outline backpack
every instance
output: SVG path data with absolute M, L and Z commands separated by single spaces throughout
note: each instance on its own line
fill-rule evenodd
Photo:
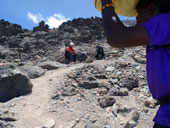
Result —
M 99 60 L 100 59 L 104 59 L 105 57 L 105 55 L 104 50 L 102 46 L 97 46 L 96 49 L 96 57 L 95 58 Z

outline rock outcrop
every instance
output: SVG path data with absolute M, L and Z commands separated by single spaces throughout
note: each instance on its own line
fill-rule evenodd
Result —
M 0 34 L 0 43 L 4 48 L 8 50 L 8 51 L 0 53 L 0 61 L 3 60 L 9 61 L 14 63 L 16 59 L 18 61 L 17 65 L 19 62 L 38 61 L 39 61 L 43 59 L 64 63 L 63 59 L 64 55 L 64 51 L 65 45 L 67 45 L 70 40 L 74 42 L 75 46 L 76 51 L 77 49 L 78 55 L 78 61 L 82 62 L 84 61 L 89 57 L 94 56 L 93 53 L 95 51 L 97 43 L 101 43 L 106 42 L 104 30 L 102 24 L 102 19 L 97 17 L 93 18 L 94 17 L 90 18 L 83 19 L 83 18 L 74 19 L 71 21 L 65 22 L 56 29 L 49 29 L 47 25 L 42 21 L 38 24 L 40 25 L 36 27 L 32 31 L 28 31 L 24 30 L 18 25 L 14 25 L 9 23 L 9 22 L 2 20 L 1 21 Z M 124 21 L 124 23 L 128 26 L 134 25 L 136 21 Z
M 0 24 L 0 37 L 3 36 L 8 36 L 17 35 L 19 33 L 23 33 L 24 31 L 20 25 L 14 24 L 9 23 L 11 22 L 6 21 L 3 19 L 1 19 Z
M 39 24 L 39 26 L 33 28 L 33 32 L 40 31 L 46 31 L 46 33 L 49 29 L 49 26 L 47 24 L 46 25 L 44 21 L 41 21 Z
M 29 77 L 27 77 L 21 73 L 18 69 L 13 66 L 1 66 L 0 69 L 0 102 L 5 102 L 15 97 L 17 97 L 23 95 L 29 94 L 32 90 L 33 85 L 32 84 L 28 78 Z

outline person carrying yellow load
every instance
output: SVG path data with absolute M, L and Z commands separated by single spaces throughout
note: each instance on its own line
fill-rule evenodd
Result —
M 136 15 L 137 25 L 132 27 L 126 27 L 120 20 L 116 12 L 124 14 L 127 16 L 125 12 L 127 8 L 125 8 L 125 11 L 119 11 L 118 7 L 122 5 L 118 6 L 117 2 L 122 0 L 96 0 L 101 2 L 101 6 L 102 18 L 108 44 L 114 47 L 118 48 L 138 46 L 147 45 L 146 54 L 147 63 L 146 61 L 147 70 L 147 77 L 149 88 L 152 94 L 153 98 L 160 102 L 160 106 L 156 115 L 153 121 L 155 122 L 153 128 L 170 128 L 170 78 L 169 80 L 170 74 L 170 13 L 170 0 L 136 0 L 136 6 L 133 5 L 130 11 L 130 16 Z M 130 0 L 124 0 L 124 2 L 132 1 Z M 98 2 L 95 1 L 95 5 L 98 5 Z M 135 0 L 131 0 L 133 1 L 135 2 Z

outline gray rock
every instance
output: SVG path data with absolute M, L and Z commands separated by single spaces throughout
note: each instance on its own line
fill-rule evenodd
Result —
M 85 128 L 100 128 L 94 124 L 90 122 L 87 122 L 85 126 Z
M 96 75 L 94 76 L 98 79 L 107 79 L 107 76 L 104 74 L 98 74 L 100 75 Z
M 68 87 L 64 88 L 64 89 L 61 93 L 62 96 L 71 96 L 76 95 L 79 91 L 76 89 L 72 87 Z
M 0 117 L 0 120 L 9 122 L 16 121 L 17 121 L 17 119 L 13 117 Z
M 45 74 L 45 70 L 40 67 L 37 66 L 25 65 L 18 68 L 22 71 L 20 72 L 22 72 L 28 76 L 28 77 L 32 79 L 37 78 Z
M 156 102 L 155 101 L 150 99 L 149 97 L 148 100 L 146 100 L 144 104 L 146 107 L 154 109 L 156 106 Z
M 0 22 L 0 36 L 8 36 L 17 35 L 19 33 L 23 33 L 24 32 L 21 27 L 21 26 L 16 24 L 12 24 L 7 21 L 6 22 L 3 18 Z
M 44 69 L 51 70 L 57 69 L 63 66 L 63 64 L 57 62 L 51 61 L 47 61 L 43 62 L 40 62 L 35 65 L 38 66 Z
M 116 117 L 117 117 L 117 113 L 118 115 L 117 110 L 117 106 L 114 104 L 112 108 L 112 114 Z
M 114 67 L 110 66 L 108 66 L 105 71 L 108 72 L 112 72 L 116 69 Z
M 42 128 L 54 128 L 55 126 L 55 121 L 51 119 L 52 120 L 48 120 Z
M 117 83 L 118 83 L 118 79 L 110 79 L 109 82 L 113 85 Z
M 132 121 L 133 119 L 136 123 L 138 121 L 140 117 L 140 113 L 136 111 L 134 113 L 133 111 L 132 117 Z
M 128 92 L 127 88 L 121 88 L 119 89 L 115 87 L 112 87 L 109 92 L 109 95 L 112 96 L 128 96 Z
M 46 25 L 44 21 L 40 21 L 42 22 L 39 22 L 39 26 L 33 28 L 33 32 L 40 31 L 46 31 L 46 33 L 49 29 L 49 26 L 47 24 Z
M 88 81 L 83 81 L 85 82 L 80 82 L 78 86 L 86 89 L 98 88 L 99 87 L 99 83 L 98 82 Z
M 78 53 L 77 60 L 80 62 L 82 62 L 87 60 L 88 58 L 88 56 L 84 53 L 82 53 L 78 52 L 77 55 Z
M 60 99 L 60 94 L 58 92 L 54 93 L 51 97 L 51 99 L 58 100 Z
M 5 102 L 15 97 L 22 96 L 20 95 L 25 95 L 31 92 L 32 90 L 33 85 L 32 84 L 30 80 L 29 80 L 27 76 L 23 75 L 18 69 L 13 66 L 0 66 L 0 102 Z
M 130 108 L 124 107 L 120 107 L 118 108 L 117 109 L 117 113 L 130 113 L 132 109 Z
M 119 89 L 115 87 L 112 87 L 109 91 L 109 95 L 112 96 L 119 96 Z
M 113 106 L 113 105 L 116 101 L 113 97 L 109 97 L 105 96 L 107 97 L 99 98 L 98 100 L 100 107 L 104 108 L 108 107 Z
M 123 84 L 120 86 L 125 87 L 130 91 L 134 88 L 138 87 L 138 79 L 134 77 L 135 78 L 129 77 L 124 80 L 121 81 L 124 81 L 120 83 Z
M 129 120 L 131 121 L 128 121 L 124 127 L 125 128 L 133 128 L 137 126 L 137 123 L 133 120 Z
M 146 57 L 142 57 L 138 55 L 132 56 L 132 58 L 137 62 L 142 64 L 146 64 Z
M 8 49 L 3 49 L 1 50 L 0 51 L 0 58 L 4 59 L 8 56 L 14 56 L 16 54 L 14 52 Z
M 6 128 L 5 125 L 1 120 L 0 123 L 0 128 Z
M 119 96 L 128 96 L 128 89 L 126 88 L 120 88 L 119 92 Z

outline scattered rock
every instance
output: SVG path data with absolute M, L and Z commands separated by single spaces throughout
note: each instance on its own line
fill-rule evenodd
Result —
M 124 127 L 125 128 L 133 128 L 137 126 L 137 123 L 133 120 L 129 120 L 131 121 L 128 121 Z
M 114 87 L 110 89 L 109 94 L 111 96 L 128 96 L 128 92 L 127 88 L 121 88 L 119 89 L 115 87 Z
M 118 113 L 117 112 L 117 105 L 115 103 L 112 108 L 112 113 L 116 118 L 117 116 Z
M 153 109 L 157 106 L 156 105 L 153 101 L 146 100 L 148 101 L 144 101 L 146 102 L 144 103 L 146 107 L 148 107 Z
M 124 80 L 123 81 L 121 86 L 125 87 L 130 91 L 134 88 L 138 87 L 138 79 L 129 77 Z M 121 83 L 121 82 L 120 81 L 120 83 Z
M 17 119 L 13 117 L 0 117 L 0 120 L 5 121 L 11 122 L 12 121 L 17 121 Z
M 107 89 L 105 88 L 99 88 L 98 93 L 101 95 L 99 96 L 103 96 L 107 94 Z
M 121 96 L 128 96 L 128 89 L 126 88 L 120 88 L 118 95 Z
M 132 120 L 134 120 L 136 123 L 138 121 L 140 117 L 140 113 L 136 111 L 134 113 L 133 111 Z
M 55 100 L 59 100 L 60 98 L 60 94 L 58 93 L 54 93 L 51 97 L 51 99 Z
M 104 108 L 112 106 L 116 101 L 113 97 L 102 97 L 104 98 L 99 98 L 98 100 L 100 107 Z
M 105 71 L 107 72 L 111 72 L 115 70 L 115 68 L 111 66 L 108 66 Z
M 120 107 L 118 108 L 117 109 L 117 113 L 127 113 L 131 112 L 131 108 L 124 107 Z
M 55 121 L 53 120 L 48 120 L 42 128 L 54 128 L 55 126 Z
M 137 62 L 142 64 L 146 64 L 146 57 L 142 57 L 138 55 L 132 56 L 132 58 Z
M 76 89 L 72 87 L 66 87 L 66 89 L 65 87 L 63 91 L 61 91 L 61 95 L 64 96 L 72 96 L 78 94 L 79 91 Z
M 86 81 L 82 82 L 84 81 L 81 81 L 78 86 L 83 88 L 88 89 L 98 88 L 99 87 L 99 83 L 98 82 Z
M 69 126 L 65 128 L 73 128 L 78 124 L 80 120 L 78 119 L 76 120 L 71 122 Z

